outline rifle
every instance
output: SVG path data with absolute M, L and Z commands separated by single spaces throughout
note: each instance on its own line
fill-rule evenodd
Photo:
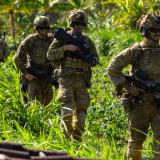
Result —
M 7 160 L 103 160 L 105 159 L 101 159 L 93 158 L 95 159 L 79 158 L 75 158 L 69 155 L 65 152 L 61 151 L 43 150 L 38 150 L 25 148 L 22 144 L 6 142 L 0 142 L 0 159 Z
M 59 28 L 55 30 L 54 33 L 54 37 L 67 43 L 68 44 L 72 44 L 78 47 L 81 50 L 77 53 L 79 54 L 72 53 L 75 54 L 71 56 L 73 57 L 76 56 L 76 58 L 80 58 L 82 59 L 91 66 L 93 67 L 94 66 L 100 63 L 93 57 L 93 56 L 90 52 L 88 48 L 85 45 L 85 44 L 84 40 L 74 37 L 69 34 L 62 28 Z M 67 56 L 69 56 L 68 54 Z
M 54 85 L 57 89 L 58 87 L 58 83 L 56 79 L 51 75 L 53 74 L 48 71 L 44 71 L 40 65 L 33 63 L 32 62 L 31 67 L 28 67 L 27 70 L 29 74 L 31 74 L 39 79 L 40 79 L 47 82 L 48 83 Z
M 153 93 L 154 97 L 159 100 L 160 100 L 160 83 L 156 83 L 149 79 L 148 75 L 143 71 L 143 70 L 139 69 L 135 71 L 132 76 L 127 76 L 125 75 L 126 80 L 134 85 L 139 88 L 145 91 L 149 91 L 149 92 Z

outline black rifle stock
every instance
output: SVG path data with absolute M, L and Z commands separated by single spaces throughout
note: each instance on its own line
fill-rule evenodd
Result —
M 135 85 L 137 87 L 145 91 L 149 91 L 150 92 L 154 94 L 152 95 L 154 95 L 156 99 L 160 99 L 160 83 L 156 83 L 152 81 L 148 78 L 148 76 L 143 70 L 139 69 L 137 70 L 136 70 L 132 76 L 125 76 L 126 80 L 131 83 Z
M 55 30 L 54 33 L 54 37 L 67 43 L 68 44 L 72 44 L 78 47 L 80 50 L 77 54 L 76 56 L 82 59 L 91 66 L 94 66 L 100 63 L 93 57 L 93 55 L 88 51 L 90 50 L 86 47 L 85 46 L 84 42 L 74 37 L 69 34 L 62 28 L 59 28 Z
M 47 82 L 48 83 L 54 85 L 56 87 L 58 87 L 58 83 L 57 80 L 56 80 L 49 74 L 36 68 L 32 67 L 28 68 L 27 69 L 28 73 L 32 74 L 33 76 L 37 77 L 37 78 Z

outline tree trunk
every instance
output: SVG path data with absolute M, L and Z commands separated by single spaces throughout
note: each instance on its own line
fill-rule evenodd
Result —
M 16 35 L 15 26 L 14 13 L 14 11 L 12 10 L 9 11 L 10 16 L 11 26 L 11 31 L 14 43 L 15 43 L 15 39 Z

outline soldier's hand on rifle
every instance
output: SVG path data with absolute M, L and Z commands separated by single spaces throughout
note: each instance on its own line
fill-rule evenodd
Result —
M 25 77 L 28 81 L 32 81 L 34 79 L 38 79 L 36 77 L 28 73 L 25 75 Z
M 74 52 L 75 51 L 79 51 L 80 50 L 77 46 L 70 44 L 66 45 L 64 45 L 64 51 L 70 51 Z

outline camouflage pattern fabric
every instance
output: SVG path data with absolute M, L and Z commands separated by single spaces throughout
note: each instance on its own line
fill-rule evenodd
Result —
M 63 129 L 64 134 L 70 137 L 73 136 L 73 138 L 78 139 L 76 140 L 81 140 L 81 136 L 84 129 L 86 113 L 87 113 L 87 109 L 89 106 L 89 97 L 87 89 L 86 80 L 89 74 L 89 79 L 87 83 L 90 82 L 91 74 L 91 68 L 84 60 L 73 57 L 68 57 L 64 55 L 69 51 L 64 52 L 63 46 L 64 42 L 54 39 L 54 40 L 50 47 L 49 46 L 48 54 L 47 52 L 48 59 L 52 61 L 52 65 L 56 68 L 55 71 L 55 75 L 57 75 L 59 84 L 59 90 L 58 99 L 61 103 L 62 107 L 62 120 L 61 124 Z M 87 42 L 86 41 L 87 46 L 95 58 L 98 60 L 98 57 L 96 49 L 94 44 L 87 36 L 83 35 Z M 72 31 L 69 31 L 70 34 L 74 36 Z M 74 53 L 77 54 L 79 53 Z
M 24 77 L 24 76 L 27 72 L 27 70 L 26 68 L 31 65 L 32 62 L 37 64 L 45 68 L 49 67 L 50 65 L 50 61 L 48 61 L 47 56 L 46 54 L 49 47 L 49 46 L 53 40 L 53 35 L 49 33 L 47 37 L 45 38 L 41 38 L 38 36 L 38 32 L 27 37 L 20 45 L 17 50 L 17 52 L 14 58 L 15 63 L 18 69 L 21 71 L 22 75 L 22 83 L 26 84 L 25 83 L 26 81 Z M 53 95 L 51 89 L 52 91 L 52 86 L 49 84 L 47 84 L 38 79 L 39 80 L 33 80 L 32 82 L 28 82 L 28 92 L 29 96 L 32 100 L 36 98 L 38 101 L 45 105 L 47 105 L 51 100 Z
M 144 97 L 143 95 L 143 103 L 139 103 L 135 104 L 131 111 L 129 112 L 128 117 L 129 137 L 127 153 L 128 154 L 128 158 L 130 157 L 134 160 L 140 160 L 141 158 L 142 143 L 146 140 L 146 136 L 148 131 L 150 125 L 153 132 L 153 144 L 154 160 L 159 160 L 160 158 L 160 153 L 159 155 L 160 149 L 160 143 L 159 145 L 160 137 L 160 127 L 159 123 L 160 119 L 160 106 L 157 106 L 157 104 L 155 100 L 151 94 L 150 93 L 146 93 Z
M 71 27 L 74 27 L 76 21 L 77 22 L 83 24 L 83 27 L 86 27 L 87 25 L 88 20 L 87 17 L 86 13 L 82 10 L 80 9 L 74 9 L 76 10 L 72 10 L 69 15 L 69 19 L 68 17 L 69 22 L 68 22 Z
M 142 99 L 141 103 L 138 102 L 133 105 L 133 103 L 131 109 L 128 113 L 129 138 L 127 156 L 133 160 L 139 160 L 141 159 L 141 155 L 142 145 L 146 137 L 146 136 L 149 126 L 151 126 L 153 133 L 154 145 L 153 143 L 154 159 L 156 160 L 160 160 L 160 155 L 157 153 L 160 152 L 160 145 L 158 142 L 160 139 L 160 127 L 159 123 L 160 117 L 160 106 L 157 104 L 155 99 L 151 93 L 146 92 L 138 97 Z M 115 87 L 117 87 L 126 83 L 122 70 L 127 66 L 130 64 L 132 68 L 130 72 L 132 73 L 137 69 L 141 68 L 148 76 L 149 74 L 149 78 L 155 82 L 160 83 L 160 70 L 158 69 L 160 64 L 160 56 L 159 51 L 160 53 L 160 47 L 154 47 L 149 48 L 142 43 L 138 44 L 136 44 L 126 49 L 113 58 L 110 63 L 108 67 L 108 73 Z M 136 67 L 135 64 L 135 59 L 136 55 L 140 54 L 141 52 L 141 58 L 137 60 Z
M 80 138 L 84 129 L 86 113 L 89 106 L 89 95 L 86 86 L 85 82 L 81 75 L 75 74 L 71 74 L 71 75 L 64 77 L 59 80 L 59 88 L 58 99 L 61 103 L 62 107 L 62 120 L 61 125 L 66 136 L 67 135 L 73 135 L 76 139 Z M 73 122 L 73 115 L 75 115 L 75 119 Z
M 34 21 L 34 25 L 38 27 L 49 27 L 49 19 L 45 16 L 38 16 Z
M 159 25 L 160 21 L 160 17 L 158 13 L 154 12 L 155 13 L 151 13 L 146 15 L 142 15 L 138 21 L 137 22 L 137 29 L 138 27 L 141 32 L 142 28 L 151 29 L 151 28 L 154 29 L 152 28 L 157 29 L 155 28 L 159 29 L 160 28 Z
M 28 90 L 27 91 L 29 96 L 31 100 L 35 100 L 35 99 L 39 101 L 40 103 L 45 105 L 45 106 L 50 103 L 53 97 L 53 92 L 52 85 L 49 84 L 43 81 L 38 79 L 38 80 L 36 79 L 28 83 L 28 88 L 27 86 Z

